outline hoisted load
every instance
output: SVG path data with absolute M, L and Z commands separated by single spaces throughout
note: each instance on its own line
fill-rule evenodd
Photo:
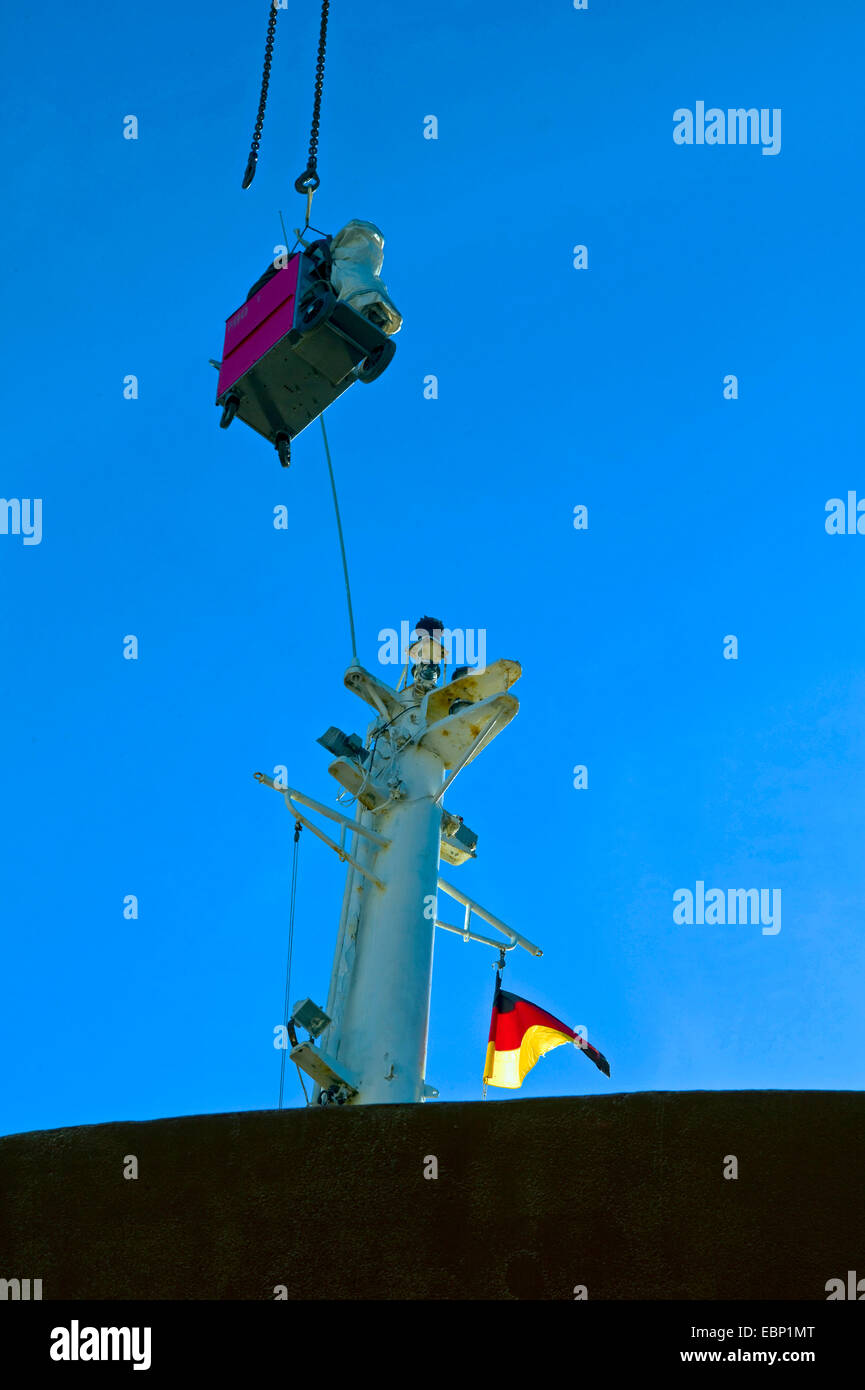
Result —
M 278 258 L 251 288 L 243 305 L 227 320 L 216 402 L 223 410 L 220 425 L 225 429 L 236 416 L 276 446 L 283 467 L 290 463 L 290 442 L 356 380 L 368 383 L 379 377 L 394 356 L 395 346 L 390 336 L 399 330 L 402 319 L 379 276 L 382 266 L 384 237 L 374 224 L 354 219 L 333 237 L 319 239 L 290 256 Z
M 236 416 L 276 446 L 283 467 L 290 463 L 290 442 L 356 380 L 371 382 L 381 375 L 396 351 L 391 339 L 403 322 L 380 277 L 385 240 L 376 225 L 354 219 L 335 235 L 307 242 L 313 193 L 321 186 L 317 163 L 329 0 L 322 0 L 309 149 L 305 171 L 295 180 L 295 189 L 306 197 L 306 223 L 293 248 L 271 264 L 227 322 L 215 401 L 222 408 L 221 427 L 226 429 Z M 270 0 L 259 107 L 242 187 L 248 190 L 255 177 L 271 71 L 279 0 Z

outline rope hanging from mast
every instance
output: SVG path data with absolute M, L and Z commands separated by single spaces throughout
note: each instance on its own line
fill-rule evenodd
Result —
M 295 918 L 299 840 L 303 825 L 298 819 L 295 824 L 290 895 L 289 926 L 284 1009 L 284 1028 L 288 1034 L 290 1026 L 290 988 Z M 283 1109 L 285 1069 L 287 1046 L 282 1047 L 278 1109 Z M 299 1066 L 298 1074 L 308 1106 L 309 1102 Z

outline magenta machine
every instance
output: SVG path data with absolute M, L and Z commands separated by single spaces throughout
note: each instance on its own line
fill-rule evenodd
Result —
M 275 446 L 282 466 L 289 466 L 291 441 L 355 381 L 372 382 L 385 370 L 396 350 L 390 336 L 402 322 L 376 272 L 381 268 L 383 237 L 371 223 L 352 222 L 333 238 L 326 237 L 273 264 L 252 288 L 244 302 L 227 321 L 215 403 L 222 408 L 221 427 L 227 428 L 236 416 Z
M 372 382 L 385 370 L 396 352 L 391 339 L 403 322 L 380 277 L 385 239 L 375 224 L 353 219 L 332 238 L 310 228 L 312 196 L 320 184 L 317 157 L 329 0 L 322 1 L 308 162 L 304 173 L 295 180 L 295 189 L 306 197 L 306 223 L 292 252 L 287 249 L 271 264 L 226 323 L 222 360 L 212 364 L 219 369 L 216 403 L 222 409 L 221 428 L 238 418 L 275 446 L 282 466 L 289 466 L 291 441 L 355 381 Z M 249 188 L 255 175 L 271 70 L 278 9 L 275 0 L 269 0 L 269 13 L 259 108 L 242 188 Z M 311 230 L 321 239 L 306 242 L 304 234 Z

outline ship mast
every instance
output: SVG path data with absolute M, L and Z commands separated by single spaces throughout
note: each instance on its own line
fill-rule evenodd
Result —
M 501 660 L 479 671 L 459 667 L 447 684 L 440 683 L 446 633 L 437 619 L 421 619 L 408 654 L 412 678 L 403 690 L 394 689 L 355 662 L 346 670 L 345 685 L 376 711 L 364 742 L 333 727 L 318 740 L 336 756 L 328 771 L 357 800 L 354 820 L 289 788 L 281 789 L 292 814 L 347 860 L 347 876 L 326 1010 L 306 999 L 294 1008 L 290 1025 L 291 1059 L 315 1080 L 318 1103 L 411 1103 L 438 1095 L 425 1078 L 435 928 L 439 927 L 507 952 L 519 944 L 538 957 L 542 951 L 439 876 L 440 860 L 456 866 L 475 856 L 477 837 L 443 806 L 444 795 L 459 773 L 480 754 L 517 713 L 518 701 L 508 690 L 521 673 L 517 662 Z M 439 919 L 438 896 L 443 891 L 463 906 L 462 926 Z M 308 817 L 312 809 L 341 826 L 338 844 Z M 500 939 L 473 930 L 475 915 L 502 935 Z M 296 1027 L 309 1031 L 309 1041 L 296 1042 Z

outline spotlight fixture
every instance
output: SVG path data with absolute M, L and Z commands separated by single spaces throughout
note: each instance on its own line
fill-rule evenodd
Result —
M 416 637 L 409 647 L 409 657 L 413 682 L 418 694 L 423 695 L 437 684 L 441 671 L 441 664 L 446 654 L 443 642 L 444 629 L 440 620 L 425 616 L 420 619 L 415 626 Z
M 364 749 L 362 740 L 358 735 L 353 733 L 348 735 L 335 726 L 331 726 L 316 741 L 335 756 L 355 760 L 365 765 L 369 758 L 369 751 Z

